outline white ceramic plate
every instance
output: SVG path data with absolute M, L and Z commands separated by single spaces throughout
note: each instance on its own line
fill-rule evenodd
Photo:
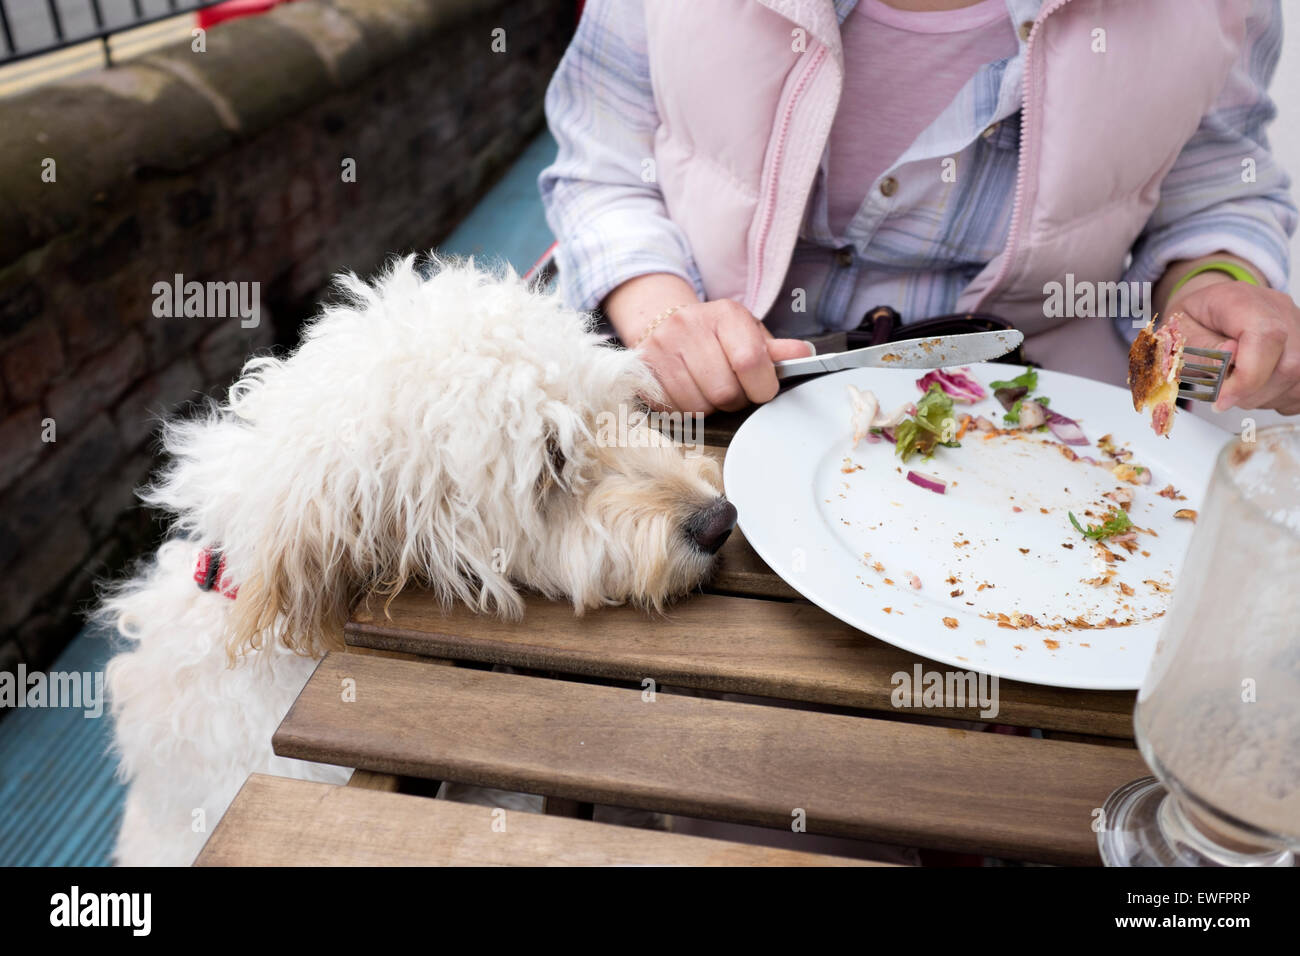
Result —
M 1171 438 L 1156 437 L 1123 389 L 1070 375 L 1040 370 L 1037 393 L 1050 397 L 1051 408 L 1078 421 L 1092 444 L 1072 451 L 1112 464 L 1094 445 L 1105 434 L 1153 473 L 1152 483 L 1140 487 L 1117 480 L 1108 469 L 1065 457 L 1051 432 L 985 439 L 969 431 L 959 448 L 940 448 L 928 462 L 916 455 L 904 466 L 888 442 L 851 446 L 851 407 L 846 385 L 874 391 L 884 412 L 920 397 L 916 371 L 860 369 L 824 376 L 786 392 L 754 413 L 736 434 L 725 460 L 725 492 L 738 509 L 739 525 L 756 552 L 792 587 L 834 616 L 892 645 L 963 670 L 978 670 L 1019 681 L 1092 689 L 1136 689 L 1141 682 L 1193 530 L 1192 522 L 1172 517 L 1178 508 L 1198 509 L 1226 433 L 1184 411 L 1178 414 Z M 1068 511 L 1084 525 L 1098 524 L 1111 502 L 1101 496 L 1120 486 L 1134 491 L 1130 515 L 1135 525 L 1156 532 L 1138 534 L 1138 552 L 1109 548 L 1124 560 L 1109 563 L 1070 525 Z M 982 384 L 1019 375 L 1018 366 L 983 364 L 969 370 Z M 909 467 L 950 482 L 943 496 L 905 480 Z M 990 397 L 955 411 L 982 415 L 1001 427 L 1003 409 Z M 996 614 L 1013 615 L 1032 615 L 1034 626 L 1000 627 Z M 1187 498 L 1178 502 L 1156 494 L 1170 483 Z M 1094 586 L 1108 568 L 1116 570 L 1109 583 Z

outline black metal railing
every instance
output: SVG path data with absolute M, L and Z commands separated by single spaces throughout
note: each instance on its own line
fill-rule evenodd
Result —
M 6 64 L 56 51 L 72 45 L 97 40 L 102 42 L 105 59 L 111 63 L 111 52 L 108 41 L 113 34 L 152 24 L 181 14 L 192 13 L 225 0 L 0 0 L 0 65 Z

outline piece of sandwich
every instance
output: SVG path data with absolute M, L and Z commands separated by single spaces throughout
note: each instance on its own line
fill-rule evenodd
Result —
M 1149 413 L 1151 425 L 1157 435 L 1168 435 L 1172 427 L 1182 368 L 1185 337 L 1178 326 L 1178 317 L 1175 313 L 1156 330 L 1154 319 L 1141 331 L 1130 350 L 1128 380 L 1135 410 Z

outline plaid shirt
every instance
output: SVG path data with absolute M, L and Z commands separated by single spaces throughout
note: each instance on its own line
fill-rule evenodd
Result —
M 864 183 L 864 202 L 843 235 L 833 235 L 827 225 L 824 155 L 783 293 L 765 320 L 777 334 L 797 335 L 856 326 L 867 307 L 890 304 L 908 321 L 953 311 L 959 293 L 1005 247 L 1017 177 L 1025 44 L 1022 39 L 1016 56 L 984 65 L 885 175 L 900 177 L 921 166 L 935 184 L 923 201 L 902 208 L 873 201 L 874 192 Z M 556 161 L 541 174 L 539 184 L 549 223 L 561 243 L 557 254 L 562 295 L 570 306 L 592 310 L 619 284 L 642 273 L 663 272 L 682 276 L 707 298 L 685 237 L 669 218 L 657 185 L 642 178 L 658 123 L 647 56 L 643 0 L 589 0 L 574 38 L 546 94 L 546 115 L 559 147 Z M 1158 204 L 1134 246 L 1123 280 L 1156 283 L 1171 261 L 1227 250 L 1255 264 L 1275 288 L 1287 287 L 1289 236 L 1296 228 L 1297 210 L 1289 195 L 1289 179 L 1269 153 L 1265 131 L 1276 110 L 1266 91 L 1279 55 L 1282 25 L 1278 0 L 1255 0 L 1242 53 L 1219 97 L 1164 179 Z M 1006 0 L 1013 24 L 1035 19 L 1043 0 Z M 945 157 L 953 157 L 961 174 L 954 183 L 942 182 L 933 172 Z M 795 286 L 806 291 L 803 313 L 790 310 Z M 841 24 L 858 0 L 835 0 Z M 1125 317 L 1116 324 L 1128 338 L 1136 333 Z M 1245 159 L 1253 161 L 1253 182 L 1243 175 Z M 1122 142 L 1105 147 L 1119 154 Z

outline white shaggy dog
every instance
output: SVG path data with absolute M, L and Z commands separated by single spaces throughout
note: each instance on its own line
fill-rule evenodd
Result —
M 428 279 L 408 256 L 369 286 L 350 275 L 339 280 L 345 301 L 325 308 L 292 356 L 252 358 L 222 404 L 193 419 L 167 423 L 162 436 L 170 461 L 141 499 L 173 516 L 171 535 L 136 577 L 108 593 L 97 615 L 115 627 L 125 647 L 108 665 L 107 679 L 121 769 L 130 789 L 115 858 L 125 865 L 190 863 L 250 771 L 342 783 L 349 771 L 274 757 L 269 744 L 273 732 L 324 651 L 340 646 L 343 620 L 359 596 L 391 595 L 411 583 L 485 613 L 519 616 L 521 587 L 571 601 L 576 610 L 630 601 L 655 609 L 702 583 L 735 519 L 734 508 L 720 496 L 718 466 L 704 456 L 692 458 L 642 426 L 621 448 L 601 440 L 601 414 L 632 414 L 659 389 L 635 353 L 609 347 L 591 330 L 590 321 L 513 277 L 494 278 L 467 264 L 440 264 Z M 205 591 L 196 582 L 196 563 L 215 556 L 225 562 Z

